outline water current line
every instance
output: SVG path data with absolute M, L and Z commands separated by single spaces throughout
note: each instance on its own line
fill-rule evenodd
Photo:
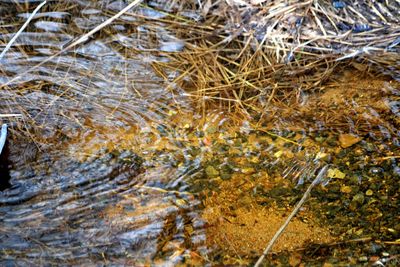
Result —
M 7 124 L 3 124 L 1 128 L 0 141 L 0 156 L 1 154 L 6 141 L 7 131 Z

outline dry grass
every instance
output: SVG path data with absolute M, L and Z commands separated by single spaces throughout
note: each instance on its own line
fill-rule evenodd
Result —
M 334 7 L 331 1 L 316 1 L 218 0 L 185 0 L 163 1 L 151 1 L 151 6 L 144 0 L 140 7 L 159 11 L 164 17 L 150 17 L 135 10 L 129 11 L 127 15 L 137 20 L 116 19 L 115 24 L 124 24 L 130 32 L 125 33 L 137 37 L 138 44 L 146 49 L 119 51 L 127 57 L 134 57 L 135 53 L 146 53 L 165 56 L 170 60 L 153 62 L 152 65 L 157 74 L 166 81 L 173 94 L 177 88 L 184 88 L 187 94 L 193 98 L 200 109 L 204 111 L 211 106 L 220 106 L 247 116 L 253 113 L 264 114 L 272 111 L 268 108 L 278 103 L 288 106 L 299 101 L 301 92 L 322 88 L 328 81 L 332 83 L 332 74 L 336 74 L 349 65 L 357 64 L 363 72 L 373 72 L 400 77 L 399 51 L 400 35 L 399 17 L 400 3 L 396 1 L 359 1 L 350 5 L 350 1 L 340 1 L 346 4 L 341 8 Z M 158 50 L 160 28 L 184 41 L 185 47 L 183 51 L 173 52 L 162 52 Z M 2 90 L 7 90 L 10 98 L 17 98 L 20 92 L 37 90 L 38 84 L 25 83 L 18 86 L 1 84 Z M 43 7 L 43 12 L 55 10 L 79 15 L 79 7 L 72 3 L 65 5 L 61 3 Z M 85 35 L 81 29 L 73 26 L 65 30 L 65 34 L 76 37 L 76 43 L 65 44 L 64 48 L 79 45 Z M 17 31 L 21 22 L 4 25 L 0 31 L 5 34 Z M 17 46 L 12 50 L 25 55 L 27 59 L 35 55 L 27 47 Z M 97 34 L 101 36 L 107 35 L 112 37 L 115 33 L 110 25 L 101 29 Z M 8 105 L 13 108 L 1 110 L 2 113 L 25 113 L 24 108 L 15 111 L 15 105 Z M 9 14 L 27 12 L 27 6 L 17 4 L 12 6 L 17 10 Z M 110 18 L 118 12 L 103 8 L 103 14 Z M 137 30 L 142 25 L 146 26 L 146 34 Z M 19 75 L 3 72 L 11 78 Z M 54 54 L 60 54 L 61 46 L 60 50 L 54 49 Z M 11 18 L 6 21 L 18 21 Z M 34 5 L 28 9 L 34 10 Z M 113 48 L 119 49 L 112 43 Z M 84 76 L 88 74 L 76 74 Z
M 247 113 L 251 111 L 261 112 L 273 101 L 284 101 L 295 98 L 300 92 L 320 88 L 331 76 L 348 66 L 351 62 L 355 61 L 365 66 L 364 71 L 378 71 L 382 74 L 396 75 L 400 74 L 399 54 L 400 32 L 399 15 L 400 5 L 398 1 L 383 2 L 359 1 L 355 4 L 345 1 L 345 7 L 335 8 L 331 1 L 249 1 L 227 0 L 225 1 L 198 1 L 198 13 L 203 15 L 199 22 L 191 21 L 189 28 L 186 21 L 182 24 L 178 15 L 169 16 L 170 25 L 181 25 L 174 30 L 186 42 L 185 51 L 168 55 L 171 60 L 167 63 L 156 63 L 154 67 L 162 77 L 171 84 L 171 88 L 177 85 L 186 89 L 202 108 L 214 103 Z M 181 74 L 171 81 L 167 73 L 176 72 Z M 191 1 L 180 1 L 180 8 L 194 8 L 183 4 Z

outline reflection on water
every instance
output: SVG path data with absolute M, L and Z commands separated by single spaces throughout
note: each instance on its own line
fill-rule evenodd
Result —
M 241 218 L 248 220 L 251 213 L 239 209 L 255 208 L 258 217 L 266 219 L 264 206 L 284 217 L 286 208 L 295 203 L 297 196 L 290 192 L 313 178 L 319 168 L 331 163 L 332 188 L 338 187 L 333 198 L 344 195 L 349 197 L 344 202 L 355 211 L 369 196 L 369 201 L 383 201 L 384 190 L 397 194 L 391 185 L 374 188 L 364 188 L 361 182 L 370 181 L 369 185 L 382 179 L 399 176 L 399 84 L 378 79 L 345 77 L 346 87 L 328 87 L 315 94 L 301 93 L 297 103 L 274 103 L 260 120 L 239 122 L 235 116 L 220 110 L 211 110 L 205 115 L 197 114 L 190 100 L 179 87 L 160 78 L 152 63 L 156 61 L 167 62 L 169 58 L 155 52 L 180 52 L 184 47 L 184 42 L 160 24 L 150 26 L 137 21 L 143 16 L 162 20 L 164 13 L 141 7 L 134 13 L 127 14 L 79 47 L 34 69 L 29 69 L 64 47 L 76 37 L 90 30 L 126 5 L 121 1 L 62 1 L 49 4 L 38 13 L 31 24 L 2 61 L 0 80 L 3 84 L 16 75 L 25 74 L 0 93 L 0 113 L 22 113 L 24 118 L 18 123 L 9 120 L 12 127 L 8 159 L 13 164 L 10 171 L 11 187 L 0 193 L 0 264 L 14 263 L 19 264 L 138 264 L 152 261 L 159 264 L 204 263 L 212 250 L 219 250 L 229 236 L 213 238 L 209 246 L 206 224 L 219 234 L 218 222 L 232 226 L 227 233 L 247 231 Z M 6 45 L 35 5 L 17 5 L 3 2 L 0 11 L 2 24 L 7 29 L 1 32 L 0 39 Z M 226 253 L 241 254 L 240 248 L 243 244 L 239 242 L 230 247 Z M 223 206 L 220 200 L 224 194 L 237 204 Z M 375 199 L 370 195 L 353 197 L 372 189 L 380 197 Z M 392 230 L 393 218 L 385 217 L 384 227 Z M 348 185 L 338 180 L 343 175 L 353 182 Z M 245 234 L 234 239 L 250 243 Z M 325 201 L 318 190 L 315 197 L 321 202 Z M 163 73 L 172 79 L 180 73 Z M 328 217 L 335 217 L 331 210 L 324 210 Z M 258 238 L 259 232 L 249 234 L 248 238 Z M 257 239 L 257 249 L 266 241 Z M 203 204 L 199 196 L 207 198 Z
M 16 136 L 20 130 L 32 137 L 27 140 L 16 138 L 12 141 L 10 159 L 14 166 L 10 172 L 12 187 L 0 193 L 0 244 L 1 264 L 13 263 L 22 265 L 28 262 L 38 264 L 88 264 L 109 262 L 124 264 L 152 261 L 182 262 L 192 251 L 204 251 L 204 230 L 198 212 L 199 201 L 190 193 L 164 189 L 178 174 L 173 171 L 167 154 L 160 153 L 145 161 L 146 152 L 138 150 L 142 155 L 137 154 L 135 147 L 158 140 L 164 136 L 168 137 L 166 143 L 175 144 L 168 121 L 172 112 L 189 110 L 189 102 L 177 92 L 173 95 L 165 89 L 165 84 L 154 73 L 150 65 L 152 61 L 163 59 L 144 52 L 140 54 L 131 48 L 139 49 L 147 43 L 146 36 L 150 33 L 145 29 L 136 29 L 129 22 L 134 16 L 126 16 L 120 23 L 113 25 L 112 34 L 106 33 L 70 52 L 52 60 L 37 69 L 29 72 L 1 94 L 1 113 L 22 113 L 26 119 L 20 129 L 14 129 L 10 134 Z M 1 81 L 5 83 L 9 78 L 22 73 L 63 47 L 81 33 L 96 26 L 117 9 L 125 4 L 68 1 L 61 4 L 50 4 L 35 16 L 33 23 L 18 39 L 18 48 L 14 47 L 3 61 Z M 0 36 L 6 44 L 20 25 L 14 18 L 26 18 L 27 7 L 9 4 L 10 10 L 2 9 L 2 25 L 10 24 L 8 31 Z M 176 45 L 164 43 L 165 49 L 178 49 Z M 143 35 L 143 39 L 135 37 L 138 30 Z M 155 136 L 149 135 L 157 129 Z

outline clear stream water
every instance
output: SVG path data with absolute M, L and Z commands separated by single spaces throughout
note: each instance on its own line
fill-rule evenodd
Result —
M 105 34 L 50 62 L 23 77 L 1 94 L 2 113 L 21 113 L 35 120 L 36 126 L 25 125 L 24 130 L 37 137 L 27 142 L 10 142 L 10 160 L 13 166 L 10 172 L 12 187 L 0 193 L 0 235 L 1 265 L 49 264 L 93 264 L 110 262 L 123 264 L 156 258 L 163 243 L 174 242 L 187 243 L 187 253 L 204 245 L 204 231 L 197 212 L 198 201 L 192 199 L 184 205 L 175 204 L 178 200 L 188 198 L 185 194 L 162 192 L 144 186 L 163 185 L 155 179 L 172 181 L 179 178 L 178 174 L 168 173 L 167 165 L 143 173 L 139 157 L 124 148 L 142 143 L 144 139 L 134 136 L 119 147 L 118 137 L 127 132 L 149 132 L 162 124 L 168 132 L 168 113 L 179 108 L 181 112 L 190 111 L 190 102 L 184 96 L 170 94 L 162 80 L 155 75 L 150 65 L 153 60 L 166 60 L 139 50 L 145 50 L 147 30 L 142 26 L 143 38 L 139 40 L 131 30 L 130 21 L 136 18 L 128 15 L 110 28 L 114 34 Z M 1 83 L 14 76 L 24 72 L 64 46 L 79 34 L 96 26 L 125 5 L 122 1 L 66 1 L 46 5 L 36 16 L 29 27 L 19 36 L 17 44 L 22 49 L 12 49 L 2 61 Z M 9 27 L 0 38 L 7 42 L 22 24 L 33 5 L 9 3 L 1 1 L 2 27 Z M 196 227 L 190 237 L 185 236 L 185 223 Z M 25 91 L 12 90 L 20 85 L 33 85 Z M 115 143 L 114 154 L 110 153 L 106 143 Z M 18 129 L 12 130 L 12 121 L 10 135 L 18 134 Z M 156 35 L 165 35 L 160 28 Z M 168 232 L 172 232 L 170 237 L 162 238 Z M 161 154 L 153 161 L 161 161 Z M 179 257 L 168 261 L 180 261 Z
M 232 118 L 221 110 L 212 111 L 204 117 L 196 112 L 191 101 L 180 88 L 168 89 L 168 84 L 155 73 L 151 65 L 155 61 L 169 61 L 156 51 L 180 52 L 185 44 L 164 28 L 137 24 L 138 17 L 126 14 L 87 42 L 31 71 L 28 70 L 64 47 L 74 39 L 98 25 L 125 6 L 124 1 L 73 1 L 49 2 L 35 17 L 0 63 L 0 84 L 17 75 L 24 74 L 0 93 L 0 114 L 15 113 L 22 114 L 22 119 L 3 118 L 10 126 L 8 159 L 11 165 L 9 172 L 11 187 L 0 192 L 0 266 L 23 265 L 135 265 L 151 261 L 163 265 L 175 265 L 196 254 L 206 259 L 212 249 L 207 243 L 206 222 L 201 215 L 203 207 L 199 198 L 194 193 L 193 180 L 204 177 L 204 156 L 211 148 L 201 147 L 198 154 L 190 143 L 194 139 L 203 140 L 200 134 L 191 136 L 195 132 L 212 132 Z M 400 89 L 388 80 L 380 92 L 367 95 L 384 106 L 382 110 L 361 98 L 346 99 L 345 95 L 334 96 L 348 107 L 347 130 L 356 130 L 350 113 L 363 114 L 363 132 L 372 131 L 372 123 L 378 121 L 381 135 L 373 137 L 383 151 L 392 151 L 392 156 L 398 156 Z M 4 47 L 23 23 L 39 1 L 0 1 L 0 39 Z M 266 168 L 278 166 L 286 178 L 291 173 L 299 179 L 299 173 L 311 174 L 322 165 L 311 163 L 302 167 L 293 160 L 285 162 L 269 162 Z M 320 124 L 318 115 L 305 112 L 304 121 L 297 123 L 303 133 L 318 132 L 333 126 Z M 134 12 L 152 19 L 163 18 L 163 13 L 141 7 Z M 289 119 L 271 120 L 280 136 L 292 123 Z M 386 169 L 394 179 L 399 179 L 400 173 L 396 157 Z M 303 95 L 303 107 L 319 108 L 319 104 L 311 96 Z M 381 170 L 378 162 L 364 165 L 372 177 Z M 240 125 L 244 135 L 253 129 L 245 122 Z M 277 151 L 270 147 L 266 151 L 273 156 Z M 299 109 L 292 120 L 304 115 Z M 278 114 L 285 108 L 277 106 Z M 325 95 L 328 102 L 332 96 Z M 167 73 L 173 77 L 177 73 Z

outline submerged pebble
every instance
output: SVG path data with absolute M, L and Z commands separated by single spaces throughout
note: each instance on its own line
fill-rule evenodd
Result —
M 339 9 L 344 8 L 346 5 L 347 4 L 343 1 L 333 1 L 332 4 L 334 8 Z
M 219 171 L 212 166 L 210 165 L 206 167 L 205 170 L 207 176 L 211 178 L 214 178 L 219 176 Z
M 350 147 L 359 142 L 363 139 L 359 137 L 351 134 L 342 134 L 340 135 L 339 136 L 339 141 L 340 145 L 342 148 L 346 148 Z
M 369 173 L 372 175 L 378 175 L 383 173 L 384 171 L 384 169 L 379 167 L 372 167 L 369 169 Z
M 368 261 L 368 257 L 366 256 L 363 256 L 359 257 L 358 261 L 359 259 L 359 262 L 367 262 Z

